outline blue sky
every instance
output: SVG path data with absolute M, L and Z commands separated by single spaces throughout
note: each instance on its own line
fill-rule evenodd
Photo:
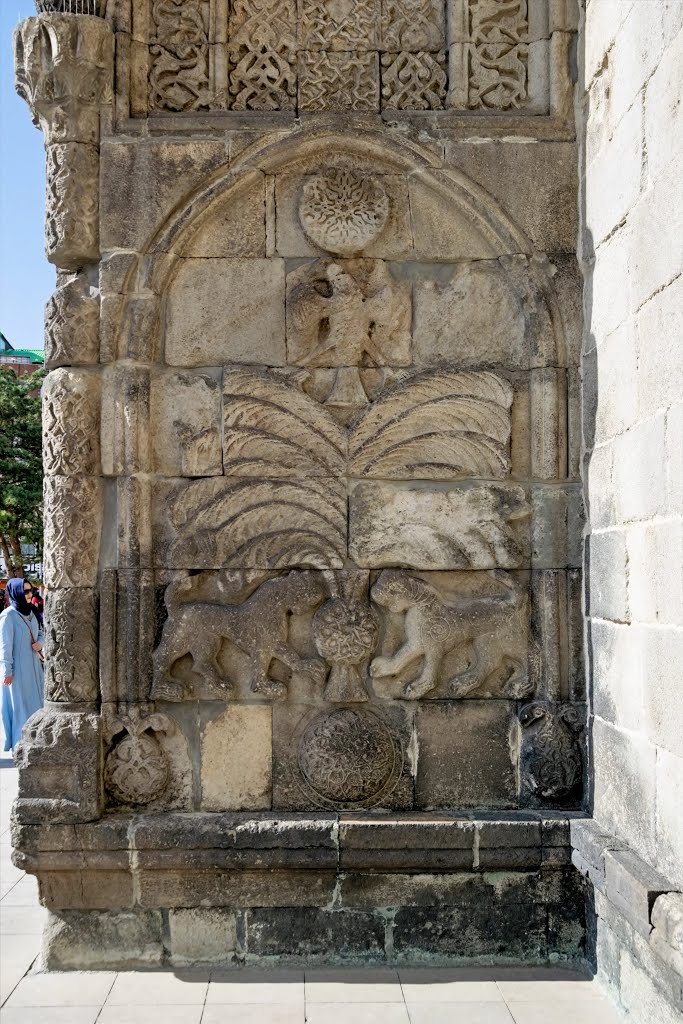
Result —
M 45 259 L 43 236 L 44 199 L 44 158 L 42 133 L 32 125 L 28 107 L 15 93 L 13 77 L 12 30 L 19 21 L 36 12 L 32 0 L 0 0 L 0 325 L 0 329 L 14 346 L 37 348 L 43 346 L 43 307 L 54 287 L 55 278 L 54 269 Z

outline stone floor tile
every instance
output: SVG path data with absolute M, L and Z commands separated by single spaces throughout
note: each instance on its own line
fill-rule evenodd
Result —
M 4 936 L 13 935 L 41 935 L 45 921 L 46 913 L 45 907 L 37 906 L 26 907 L 6 906 L 3 902 L 0 906 L 0 935 Z
M 29 969 L 28 965 L 13 963 L 15 964 L 7 964 L 3 956 L 0 972 L 0 1005 L 2 1005 L 10 996 Z M 4 1024 L 4 1014 L 2 1018 Z
M 306 1010 L 306 1024 L 410 1024 L 410 1020 L 406 1006 L 402 1003 L 380 1003 L 338 1002 L 336 1003 L 307 1003 Z
M 13 1009 L 3 1008 L 2 1013 L 2 1024 L 93 1024 L 97 1021 L 100 1010 L 100 1006 L 82 1007 L 22 1007 Z
M 472 1002 L 461 1001 L 456 1002 L 407 1002 L 410 1024 L 514 1024 L 514 1020 L 509 1010 L 503 1002 L 482 1001 Z M 544 1024 L 554 1024 L 553 1018 L 547 1015 Z
M 506 1002 L 536 1002 L 541 1001 L 566 1002 L 570 1003 L 576 1000 L 604 998 L 604 994 L 596 982 L 586 977 L 578 977 L 572 981 L 564 980 L 512 980 L 498 981 L 497 986 Z
M 475 969 L 437 969 L 403 968 L 398 971 L 406 1003 L 473 1002 L 504 1002 L 503 997 L 495 981 L 493 971 L 484 968 L 480 973 Z
M 275 971 L 251 969 L 212 971 L 206 1002 L 207 1005 L 224 1004 L 273 1004 L 304 1007 L 304 972 L 284 970 Z
M 226 1004 L 205 1005 L 200 1024 L 304 1024 L 304 1011 L 303 1006 L 296 1006 L 267 1004 L 230 1004 L 229 1011 Z
M 313 969 L 305 971 L 305 996 L 307 1008 L 314 1003 L 403 1003 L 403 997 L 397 971 L 392 969 L 381 969 Z
M 3 969 L 10 966 L 17 967 L 23 967 L 26 972 L 40 952 L 41 940 L 41 935 L 13 935 L 10 941 L 2 942 L 1 959 Z
M 0 856 L 0 877 L 3 883 L 15 883 L 25 877 L 25 872 L 14 865 L 11 861 L 10 857 L 6 854 L 5 856 Z
M 97 1019 L 97 1024 L 201 1024 L 203 1005 L 183 1005 L 177 1006 L 161 1005 L 150 1005 L 128 1006 L 106 1005 Z
M 545 1000 L 533 1002 L 515 1002 L 511 1001 L 507 1004 L 515 1024 L 624 1024 L 623 1018 L 607 999 L 584 999 L 574 1002 L 556 1002 L 550 992 Z
M 122 972 L 117 975 L 116 980 L 106 1001 L 106 1006 L 169 1005 L 203 1005 L 206 997 L 209 979 L 209 971 L 189 971 L 173 972 Z
M 7 1003 L 7 1007 L 90 1007 L 104 1003 L 116 976 L 113 972 L 56 972 L 30 974 L 23 978 L 13 992 Z
M 12 886 L 11 890 L 2 897 L 1 903 L 3 907 L 12 906 L 17 906 L 24 907 L 38 905 L 38 890 L 36 878 L 32 876 L 24 876 Z

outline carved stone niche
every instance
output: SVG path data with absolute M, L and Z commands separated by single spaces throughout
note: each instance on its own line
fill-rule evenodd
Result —
M 98 201 L 100 109 L 112 99 L 113 71 L 113 34 L 108 22 L 92 16 L 49 13 L 25 20 L 18 27 L 14 36 L 16 88 L 29 105 L 35 123 L 44 132 L 46 149 L 46 253 L 49 260 L 64 269 L 77 269 L 87 262 L 97 260 L 99 253 L 98 228 Z

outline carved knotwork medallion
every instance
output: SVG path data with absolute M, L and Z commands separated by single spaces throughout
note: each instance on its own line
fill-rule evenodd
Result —
M 349 256 L 360 253 L 377 238 L 385 226 L 389 211 L 389 201 L 384 187 L 378 179 L 363 177 L 347 170 L 333 170 L 311 178 L 303 187 L 299 212 L 302 225 L 309 238 L 321 248 L 333 254 Z
M 521 709 L 519 719 L 523 730 L 520 755 L 523 790 L 532 801 L 556 801 L 568 798 L 580 788 L 582 777 L 582 757 L 579 739 L 583 724 L 575 707 L 532 702 Z
M 162 794 L 169 780 L 170 770 L 167 757 L 155 733 L 169 733 L 173 731 L 173 723 L 165 715 L 152 713 L 148 714 L 136 706 L 132 706 L 127 714 L 122 713 L 113 717 L 108 724 L 107 734 L 110 741 L 124 731 L 125 735 L 114 744 L 105 761 L 104 775 L 106 788 L 114 799 L 125 804 L 148 804 Z
M 298 742 L 298 764 L 301 776 L 300 782 L 309 797 L 318 805 L 333 807 L 364 807 L 375 806 L 393 790 L 400 776 L 403 760 L 400 743 L 377 713 L 366 708 L 341 707 L 317 716 L 305 723 Z

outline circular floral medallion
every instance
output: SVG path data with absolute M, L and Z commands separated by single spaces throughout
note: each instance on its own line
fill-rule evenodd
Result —
M 385 226 L 389 211 L 389 202 L 385 189 L 378 180 L 359 176 L 355 172 L 344 170 L 334 170 L 313 177 L 304 185 L 299 210 L 301 223 L 306 234 L 317 246 L 333 254 L 349 256 L 360 253 L 377 238 Z
M 130 804 L 147 804 L 160 795 L 166 786 L 169 778 L 169 766 L 165 755 L 156 737 L 143 733 L 137 736 L 127 735 L 114 746 L 105 761 L 105 785 L 109 792 L 119 801 Z
M 317 804 L 334 807 L 363 807 L 376 805 L 395 787 L 401 772 L 403 759 L 400 743 L 377 714 L 369 709 L 346 706 L 323 712 L 305 723 L 298 742 L 298 762 L 304 787 Z

